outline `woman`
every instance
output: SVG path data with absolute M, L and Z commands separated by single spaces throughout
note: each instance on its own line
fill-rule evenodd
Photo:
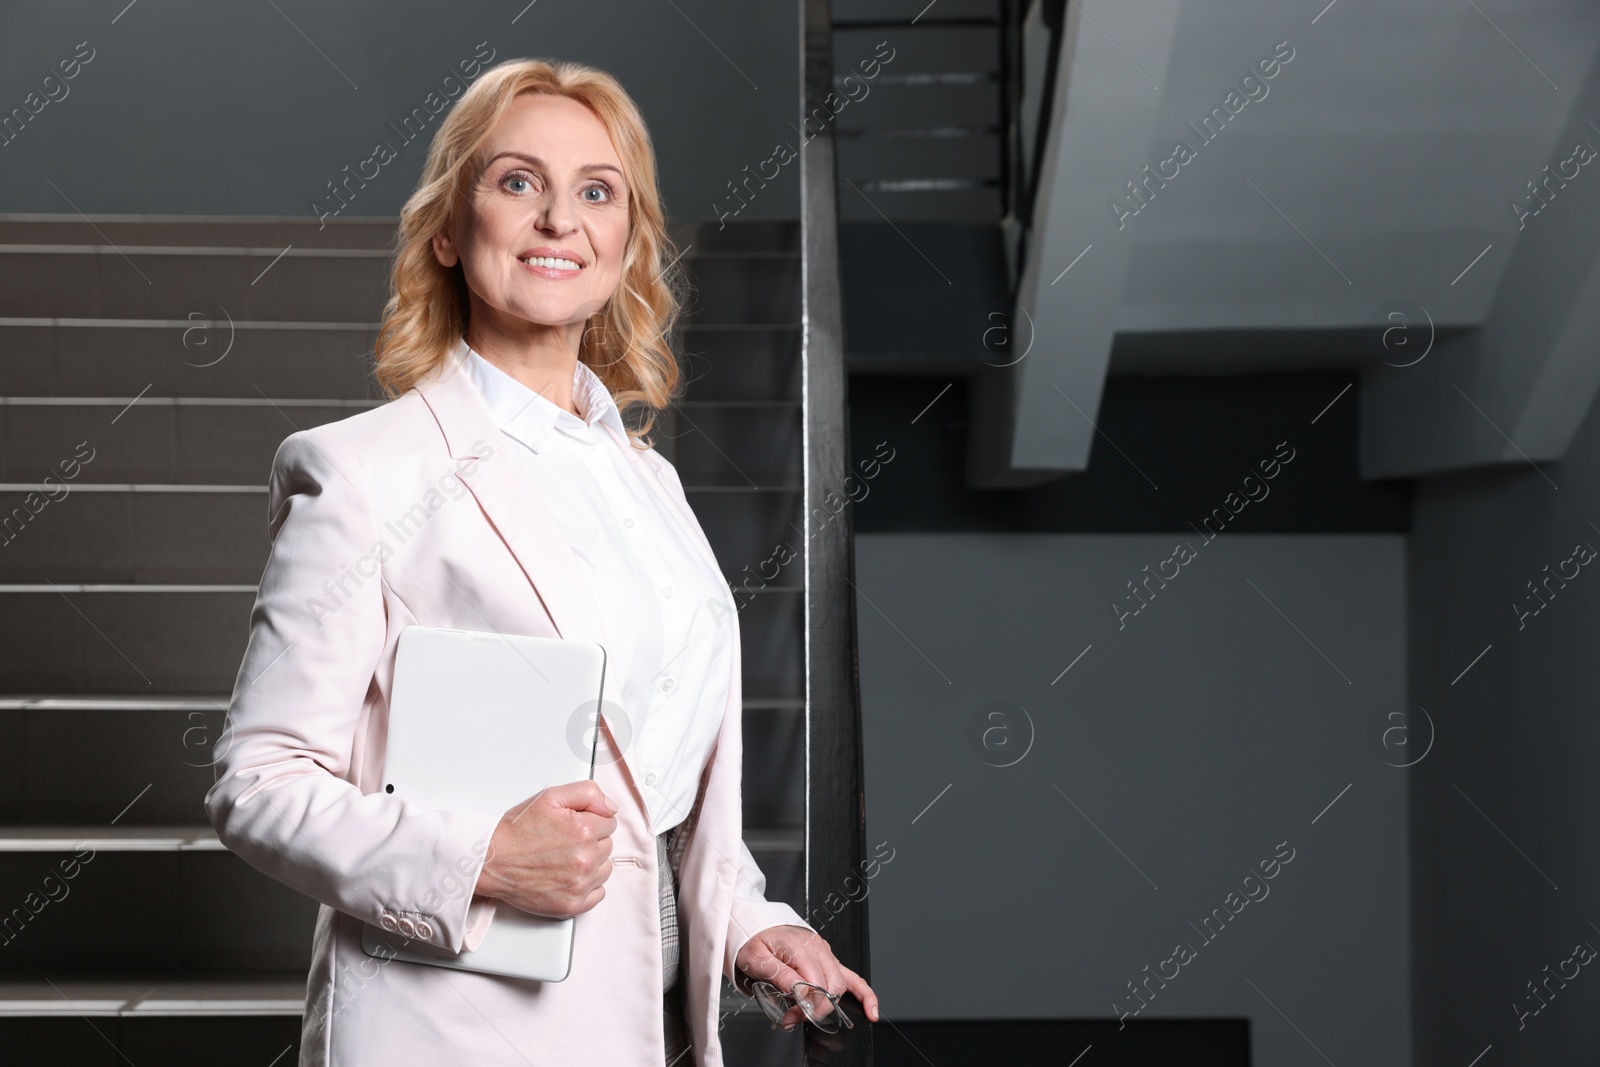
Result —
M 797 981 L 857 995 L 876 1020 L 875 995 L 786 904 L 764 900 L 765 879 L 740 839 L 740 687 L 737 612 L 675 472 L 643 438 L 679 380 L 665 337 L 678 311 L 650 140 L 636 106 L 611 76 L 582 66 L 528 60 L 503 64 L 480 77 L 436 131 L 420 185 L 403 210 L 393 286 L 377 348 L 378 376 L 394 401 L 351 418 L 291 435 L 277 452 L 268 493 L 274 548 L 258 591 L 249 643 L 230 709 L 230 742 L 206 808 L 226 846 L 266 873 L 319 900 L 301 1064 L 721 1064 L 717 1035 L 720 978 L 763 979 L 825 1016 L 831 1004 Z M 507 812 L 418 811 L 381 789 L 387 713 L 397 638 L 410 624 L 596 641 L 608 647 L 608 710 L 594 780 L 554 786 Z M 572 973 L 560 984 L 519 981 L 366 956 L 361 947 L 363 923 L 454 952 L 475 947 L 504 905 L 545 916 L 577 915 Z M 618 407 L 644 413 L 630 431 Z M 790 1000 L 785 1025 L 801 1020 L 801 1005 Z

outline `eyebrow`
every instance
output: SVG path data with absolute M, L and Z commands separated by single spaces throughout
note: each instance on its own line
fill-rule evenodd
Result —
M 543 167 L 547 166 L 546 162 L 539 157 L 525 153 L 513 151 L 506 151 L 498 154 L 487 161 L 482 169 L 486 170 L 500 159 L 508 157 L 517 159 L 535 167 Z M 625 177 L 620 168 L 608 163 L 592 163 L 581 166 L 580 171 L 586 173 L 603 170 L 615 173 L 619 179 Z

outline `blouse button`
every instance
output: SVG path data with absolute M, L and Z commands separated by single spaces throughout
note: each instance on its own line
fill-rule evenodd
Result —
M 675 588 L 671 585 L 663 587 L 662 592 L 663 597 L 669 599 L 675 595 Z
M 653 772 L 649 772 L 645 775 L 644 780 L 647 785 L 654 785 L 657 780 L 657 775 Z
M 671 678 L 667 678 L 662 684 L 663 691 L 669 691 L 673 689 L 675 685 L 675 681 Z
M 636 525 L 635 521 L 631 518 L 624 518 L 623 521 L 624 526 L 631 529 Z

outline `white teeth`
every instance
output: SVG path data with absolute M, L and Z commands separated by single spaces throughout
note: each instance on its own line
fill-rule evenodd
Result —
M 560 258 L 535 256 L 521 258 L 520 261 L 532 266 L 571 270 L 581 269 L 580 264 L 571 260 Z

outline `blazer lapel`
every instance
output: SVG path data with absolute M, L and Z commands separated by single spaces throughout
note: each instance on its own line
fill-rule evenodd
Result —
M 453 354 L 433 376 L 418 385 L 418 391 L 439 423 L 452 457 L 459 460 L 477 459 L 481 462 L 462 466 L 458 474 L 518 562 L 563 638 L 605 644 L 605 633 L 593 595 L 566 540 L 513 451 L 516 446 L 500 430 Z

